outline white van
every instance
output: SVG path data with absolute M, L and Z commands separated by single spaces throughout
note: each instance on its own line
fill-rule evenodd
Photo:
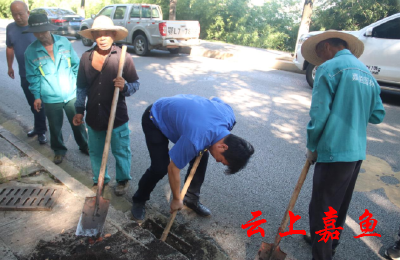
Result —
M 400 91 L 400 12 L 365 27 L 358 31 L 343 31 L 354 35 L 364 43 L 364 52 L 359 59 L 367 66 L 378 82 L 391 84 L 391 86 L 381 86 L 382 89 L 387 89 L 396 91 Z M 316 32 L 311 32 L 300 37 L 299 42 L 294 61 L 297 67 L 301 70 L 306 70 L 306 80 L 312 88 L 317 67 L 314 65 L 307 62 L 303 57 L 301 53 L 301 45 L 305 40 L 314 35 L 322 33 L 322 31 L 318 31 Z

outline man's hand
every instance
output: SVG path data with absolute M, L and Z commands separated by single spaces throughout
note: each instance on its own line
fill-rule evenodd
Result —
M 183 207 L 183 201 L 179 199 L 174 199 L 171 202 L 170 207 L 170 211 L 171 215 L 174 211 L 181 210 Z
M 83 114 L 76 114 L 73 118 L 73 124 L 76 126 L 78 126 L 84 123 L 83 118 Z
M 35 99 L 34 104 L 34 108 L 37 112 L 41 112 L 40 111 L 42 107 L 42 103 L 41 99 Z
M 14 73 L 14 71 L 12 67 L 11 67 L 9 68 L 8 69 L 8 74 L 10 78 L 14 79 L 15 78 Z
M 115 84 L 114 85 L 114 86 L 119 88 L 121 93 L 121 91 L 123 91 L 125 84 L 125 79 L 121 77 L 118 77 L 113 80 Z
M 312 165 L 317 161 L 318 155 L 316 150 L 313 152 L 311 152 L 308 148 L 306 154 L 307 159 L 310 163 Z

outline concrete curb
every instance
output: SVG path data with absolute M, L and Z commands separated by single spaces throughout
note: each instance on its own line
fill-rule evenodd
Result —
M 94 194 L 91 190 L 81 183 L 72 177 L 66 172 L 47 158 L 38 152 L 33 148 L 24 142 L 19 139 L 4 128 L 0 124 L 0 135 L 9 142 L 39 164 L 47 171 L 51 174 L 62 183 L 69 189 L 79 196 L 84 198 L 85 197 L 94 196 Z

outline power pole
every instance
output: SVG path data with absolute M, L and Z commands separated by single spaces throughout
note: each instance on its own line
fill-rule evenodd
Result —
M 176 10 L 177 0 L 170 0 L 169 18 L 169 20 L 176 20 Z
M 85 0 L 81 0 L 81 3 L 79 13 L 82 17 L 86 18 L 85 15 Z
M 295 51 L 296 52 L 298 47 L 298 43 L 300 36 L 304 34 L 309 32 L 310 25 L 313 6 L 314 0 L 305 0 L 302 17 L 300 25 L 296 42 Z

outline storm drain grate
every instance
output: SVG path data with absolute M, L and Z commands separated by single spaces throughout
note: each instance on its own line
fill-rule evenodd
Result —
M 50 211 L 63 190 L 60 188 L 32 187 L 7 187 L 5 188 L 0 188 L 0 210 L 11 211 Z

